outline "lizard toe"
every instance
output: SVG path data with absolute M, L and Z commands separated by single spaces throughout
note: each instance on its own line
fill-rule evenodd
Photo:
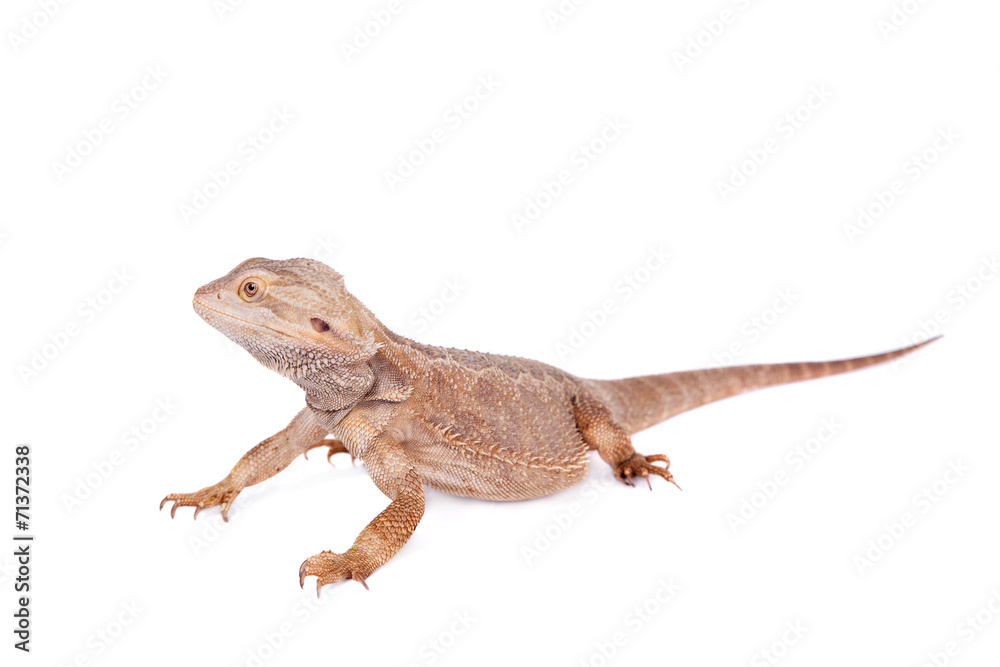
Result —
M 650 489 L 652 489 L 649 475 L 657 475 L 672 483 L 680 489 L 669 470 L 670 461 L 666 455 L 658 454 L 647 456 L 634 452 L 630 457 L 618 464 L 615 469 L 615 477 L 633 487 L 633 477 L 640 477 L 645 478 Z M 654 462 L 665 462 L 665 466 L 654 465 Z
M 169 502 L 174 503 L 171 509 L 171 518 L 175 517 L 178 507 L 190 506 L 195 508 L 194 518 L 196 518 L 202 509 L 221 505 L 222 517 L 224 521 L 228 521 L 228 511 L 239 490 L 230 487 L 217 484 L 194 493 L 175 493 L 167 495 L 160 503 L 160 510 Z
M 304 458 L 308 459 L 308 452 L 319 447 L 328 447 L 327 456 L 328 463 L 332 464 L 332 456 L 336 453 L 350 453 L 341 441 L 333 439 L 323 439 L 309 446 L 303 453 Z M 351 461 L 353 465 L 355 460 L 355 456 L 351 453 Z
M 304 587 L 305 577 L 310 576 L 316 576 L 317 598 L 325 585 L 352 579 L 360 583 L 368 590 L 366 579 L 368 573 L 355 560 L 350 553 L 341 554 L 325 551 L 308 558 L 299 566 L 299 579 L 300 587 Z

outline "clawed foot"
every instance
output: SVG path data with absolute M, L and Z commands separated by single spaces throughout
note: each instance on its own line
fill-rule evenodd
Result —
M 184 494 L 170 494 L 161 501 L 160 510 L 169 502 L 174 502 L 171 512 L 171 519 L 175 516 L 176 511 L 179 506 L 195 506 L 194 518 L 196 518 L 202 509 L 209 507 L 220 506 L 222 519 L 228 523 L 228 510 L 238 494 L 242 489 L 236 488 L 226 481 L 224 481 L 194 493 Z
M 332 439 L 324 439 L 308 447 L 303 453 L 304 458 L 308 459 L 308 451 L 316 448 L 325 446 L 329 448 L 327 455 L 328 462 L 332 465 L 331 457 L 336 453 L 350 453 L 341 441 Z M 354 464 L 355 460 L 355 456 L 351 453 L 351 463 Z
M 635 452 L 631 457 L 619 464 L 615 469 L 614 474 L 616 478 L 630 486 L 634 486 L 632 478 L 636 476 L 645 478 L 650 489 L 652 489 L 649 477 L 651 473 L 660 476 L 680 488 L 669 471 L 670 462 L 667 456 L 660 454 L 645 456 Z M 667 463 L 663 468 L 652 464 L 658 461 Z
M 339 554 L 328 551 L 324 551 L 305 560 L 299 568 L 299 577 L 300 587 L 304 587 L 304 581 L 306 576 L 317 576 L 317 598 L 323 586 L 335 582 L 352 579 L 360 583 L 368 590 L 365 579 L 370 572 L 366 572 L 362 565 L 351 551 L 343 554 Z

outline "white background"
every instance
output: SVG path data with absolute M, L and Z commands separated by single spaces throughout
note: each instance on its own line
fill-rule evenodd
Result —
M 365 48 L 347 58 L 344 48 L 387 3 L 249 2 L 220 13 L 221 3 L 68 2 L 47 19 L 34 1 L 15 0 L 3 7 L 0 251 L 3 281 L 3 478 L 12 480 L 14 444 L 32 445 L 32 654 L 12 650 L 12 547 L 2 551 L 4 653 L 20 664 L 218 664 L 555 665 L 770 664 L 765 649 L 786 665 L 921 664 L 955 642 L 948 664 L 979 665 L 1000 653 L 997 392 L 996 190 L 999 6 L 989 2 L 907 4 L 903 15 L 889 2 L 590 2 L 552 25 L 554 2 L 405 2 Z M 424 342 L 539 358 L 583 376 L 609 378 L 713 365 L 734 342 L 743 345 L 733 364 L 810 360 L 880 353 L 940 328 L 946 337 L 903 364 L 767 391 L 702 408 L 635 437 L 639 452 L 668 454 L 683 493 L 658 479 L 653 491 L 619 485 L 596 456 L 587 486 L 528 503 L 490 503 L 429 492 L 425 517 L 407 546 L 363 587 L 351 582 L 323 589 L 322 606 L 308 611 L 296 579 L 299 562 L 324 548 L 342 552 L 387 501 L 348 458 L 299 460 L 233 510 L 224 528 L 217 511 L 156 512 L 161 497 L 215 483 L 249 447 L 283 427 L 302 404 L 301 391 L 258 365 L 191 313 L 193 290 L 251 256 L 321 258 L 346 276 L 348 287 L 389 325 Z M 522 230 L 511 221 L 565 168 L 573 182 Z M 446 140 L 392 191 L 385 178 L 438 128 Z M 843 427 L 801 468 L 785 458 L 831 418 Z M 903 189 L 862 234 L 849 237 L 846 227 L 898 178 Z M 241 168 L 196 216 L 181 213 L 231 159 Z M 276 108 L 295 117 L 249 160 L 244 142 L 267 126 Z M 728 520 L 778 472 L 788 475 L 743 526 Z M 624 129 L 581 171 L 581 152 L 610 120 Z M 475 93 L 481 76 L 497 84 L 458 125 L 448 110 Z M 724 201 L 719 189 L 736 168 L 754 172 Z M 582 326 L 607 298 L 616 308 L 598 327 Z M 645 273 L 651 247 L 671 254 L 665 266 Z M 872 539 L 885 547 L 871 567 L 860 566 Z M 615 290 L 626 274 L 647 279 L 638 291 Z M 915 520 L 893 539 L 885 531 L 909 512 Z M 768 312 L 781 290 L 793 296 L 784 313 Z M 573 328 L 592 334 L 567 355 Z M 762 167 L 742 162 L 771 146 Z M 76 167 L 62 170 L 72 152 L 87 153 Z M 935 502 L 914 500 L 937 482 Z M 440 309 L 450 280 L 459 296 Z M 434 322 L 419 324 L 420 308 L 435 310 Z M 980 632 L 964 620 L 984 609 Z M 966 471 L 942 482 L 951 463 Z

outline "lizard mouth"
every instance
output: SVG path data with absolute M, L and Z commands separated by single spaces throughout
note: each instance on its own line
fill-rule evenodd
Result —
M 310 355 L 311 364 L 298 357 L 293 351 L 302 349 L 303 337 L 298 337 L 258 322 L 251 321 L 212 307 L 196 296 L 193 300 L 194 309 L 199 316 L 216 329 L 245 349 L 261 363 L 272 370 L 292 379 L 303 375 L 306 370 L 311 368 L 315 370 L 332 364 L 334 360 Z M 252 331 L 265 332 L 267 336 L 276 338 L 287 343 L 264 349 L 254 342 L 253 336 L 241 334 L 238 327 L 228 326 L 218 326 L 223 323 L 239 323 Z M 210 318 L 216 315 L 222 322 L 213 322 Z
M 259 329 L 269 331 L 289 339 L 294 340 L 293 336 L 281 331 L 256 322 L 252 322 L 223 311 L 210 307 L 196 297 L 193 301 L 197 314 L 207 321 L 211 326 L 211 323 L 206 316 L 206 312 L 214 314 L 226 319 L 231 320 Z

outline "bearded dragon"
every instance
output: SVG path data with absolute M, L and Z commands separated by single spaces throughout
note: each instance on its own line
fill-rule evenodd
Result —
M 583 379 L 539 361 L 421 344 L 392 332 L 346 289 L 341 274 L 313 259 L 270 260 L 254 257 L 197 290 L 192 303 L 197 314 L 265 365 L 304 389 L 306 404 L 286 428 L 249 450 L 222 481 L 196 492 L 168 494 L 159 506 L 173 501 L 172 518 L 179 506 L 194 506 L 196 517 L 203 508 L 219 506 L 224 521 L 235 498 L 245 488 L 268 479 L 313 448 L 328 447 L 327 457 L 343 452 L 361 460 L 373 482 L 392 502 L 367 525 L 345 553 L 324 551 L 306 559 L 299 568 L 300 587 L 307 576 L 316 576 L 317 596 L 325 584 L 352 578 L 367 587 L 366 579 L 404 545 L 424 514 L 424 486 L 454 495 L 493 500 L 527 500 L 553 494 L 585 479 L 589 451 L 595 450 L 624 484 L 655 475 L 675 484 L 665 454 L 643 455 L 634 450 L 629 436 L 687 410 L 751 390 L 832 375 L 896 359 L 931 341 L 887 353 L 837 361 L 725 367 L 606 381 Z

